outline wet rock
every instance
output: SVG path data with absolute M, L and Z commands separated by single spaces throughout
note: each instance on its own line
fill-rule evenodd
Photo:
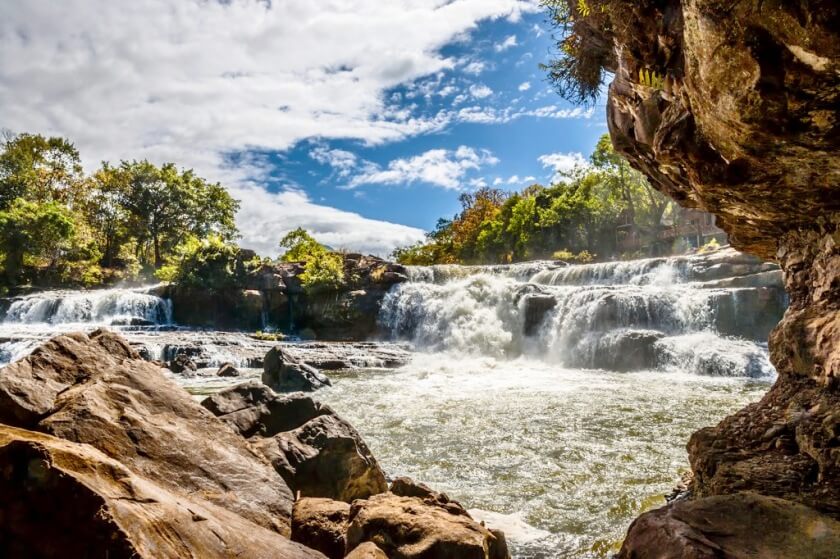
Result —
M 278 392 L 294 392 L 299 391 L 310 392 L 331 384 L 328 378 L 313 367 L 301 362 L 278 346 L 270 350 L 265 356 L 262 379 L 263 383 Z
M 376 545 L 370 542 L 365 542 L 358 546 L 347 555 L 345 559 L 389 559 L 387 555 Z
M 279 534 L 261 527 L 226 509 L 204 500 L 200 492 L 192 492 L 188 495 L 141 477 L 122 464 L 90 445 L 80 444 L 38 433 L 0 425 L 0 524 L 0 556 L 10 559 L 40 557 L 94 557 L 156 559 L 164 557 L 243 558 L 323 559 L 323 555 L 288 540 Z
M 159 368 L 141 359 L 123 338 L 106 331 L 97 331 L 89 335 L 71 334 L 56 337 L 39 347 L 29 357 L 0 369 L 0 423 L 43 432 L 74 442 L 90 444 L 140 475 L 178 494 L 200 494 L 213 503 L 260 525 L 282 533 L 288 533 L 292 501 L 291 491 L 280 476 L 239 436 L 203 408 L 184 390 L 166 377 Z
M 570 362 L 578 366 L 625 372 L 656 368 L 659 352 L 655 344 L 666 336 L 662 332 L 651 330 L 613 330 L 608 332 L 596 332 L 586 337 L 577 345 L 577 349 L 570 358 Z
M 524 303 L 524 335 L 529 336 L 534 335 L 541 326 L 546 315 L 556 306 L 557 302 L 555 298 L 549 295 L 530 295 L 525 298 Z
M 231 426 L 243 436 L 247 438 L 256 436 L 271 437 L 279 433 L 296 429 L 318 416 L 333 413 L 331 409 L 300 393 L 279 395 L 260 382 L 253 380 L 221 391 L 203 400 L 200 404 Z
M 223 363 L 219 368 L 217 372 L 217 377 L 228 377 L 226 378 L 235 377 L 239 377 L 241 374 L 239 370 L 231 363 Z
M 807 507 L 792 502 L 751 493 L 740 493 L 731 495 L 679 501 L 644 514 L 632 523 L 619 555 L 619 559 L 707 559 L 759 557 L 769 559 L 785 559 L 797 557 L 816 559 L 833 559 L 840 548 L 840 523 Z
M 420 499 L 426 504 L 443 508 L 452 514 L 470 516 L 465 508 L 457 502 L 450 500 L 448 496 L 444 493 L 437 492 L 433 490 L 425 484 L 415 482 L 411 479 L 406 477 L 399 477 L 393 480 L 390 488 L 390 492 L 397 496 L 408 497 L 415 497 Z
M 455 515 L 440 507 L 427 504 L 418 498 L 397 496 L 391 493 L 384 493 L 365 500 L 355 501 L 351 506 L 346 542 L 347 548 L 352 549 L 364 542 L 374 542 L 389 556 L 410 559 L 432 558 L 439 559 L 508 559 L 510 556 L 505 543 L 486 528 L 465 515 Z
M 293 508 L 291 540 L 297 542 L 319 551 L 331 559 L 341 559 L 345 557 L 346 542 L 345 537 L 350 509 L 350 505 L 344 502 L 320 498 L 303 498 L 296 501 Z
M 173 360 L 169 362 L 169 368 L 173 373 L 180 374 L 195 372 L 198 368 L 198 367 L 195 361 L 184 353 L 177 355 Z
M 223 391 L 204 400 L 202 405 L 251 441 L 254 447 L 266 457 L 294 491 L 306 497 L 324 497 L 348 502 L 388 490 L 384 474 L 374 457 L 356 430 L 329 408 L 302 394 L 277 395 L 267 387 L 253 381 Z
M 110 324 L 112 326 L 126 326 L 143 327 L 152 326 L 156 325 L 156 323 L 147 319 L 139 317 L 130 317 L 126 318 L 121 318 L 113 319 Z
M 293 490 L 307 497 L 324 497 L 349 502 L 387 491 L 387 486 L 384 475 L 376 460 L 356 430 L 348 423 L 333 413 L 314 418 L 295 430 L 278 434 L 271 438 L 253 441 L 254 447 L 264 454 Z

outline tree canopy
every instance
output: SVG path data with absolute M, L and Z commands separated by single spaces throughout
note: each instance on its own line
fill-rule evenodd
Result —
M 66 139 L 30 134 L 6 134 L 0 147 L 0 259 L 3 269 L 3 284 L 8 286 L 26 282 L 93 284 L 110 277 L 114 279 L 139 279 L 140 274 L 148 277 L 167 262 L 187 239 L 217 237 L 226 243 L 237 235 L 234 218 L 239 205 L 220 184 L 207 181 L 190 170 L 179 169 L 171 162 L 158 166 L 148 161 L 123 161 L 116 165 L 106 163 L 88 176 L 83 172 L 80 156 L 73 144 Z
M 517 193 L 508 193 L 497 189 L 485 188 L 460 196 L 461 211 L 450 220 L 442 219 L 424 242 L 395 251 L 394 256 L 400 263 L 422 265 L 441 263 L 501 263 L 551 257 L 558 252 L 587 260 L 596 255 L 603 257 L 619 256 L 626 238 L 638 239 L 640 245 L 651 245 L 662 226 L 663 217 L 672 207 L 672 202 L 650 186 L 644 176 L 632 169 L 626 161 L 614 152 L 609 137 L 605 135 L 601 138 L 592 154 L 588 165 L 575 169 L 550 186 L 534 184 Z

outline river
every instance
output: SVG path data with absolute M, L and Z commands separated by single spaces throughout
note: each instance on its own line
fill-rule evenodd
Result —
M 490 267 L 448 266 L 410 269 L 410 281 L 392 288 L 383 302 L 379 318 L 389 340 L 376 346 L 387 351 L 410 347 L 407 364 L 389 370 L 359 356 L 358 367 L 329 373 L 335 386 L 316 393 L 359 429 L 389 476 L 407 475 L 448 493 L 489 524 L 504 529 L 517 558 L 606 557 L 621 539 L 630 521 L 643 510 L 660 505 L 687 467 L 686 442 L 691 433 L 759 398 L 775 377 L 763 339 L 785 303 L 772 268 L 743 264 L 731 255 L 726 258 L 676 258 L 566 267 L 546 262 Z M 203 344 L 208 368 L 230 360 L 245 368 L 271 345 L 240 333 L 199 332 L 171 325 L 172 305 L 143 289 L 40 293 L 11 301 L 0 329 L 0 360 L 20 359 L 48 334 L 106 324 L 121 331 L 150 357 L 165 360 L 189 344 Z M 173 375 L 194 393 L 205 393 L 239 380 Z M 364 352 L 364 346 L 351 346 L 351 352 Z M 251 369 L 245 379 L 259 374 Z

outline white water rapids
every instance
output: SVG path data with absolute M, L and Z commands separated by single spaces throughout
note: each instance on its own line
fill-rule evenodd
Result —
M 691 433 L 758 399 L 775 376 L 763 337 L 771 324 L 756 324 L 760 315 L 778 321 L 783 296 L 780 288 L 750 287 L 771 272 L 767 267 L 726 263 L 727 256 L 675 258 L 560 268 L 547 262 L 488 267 L 442 266 L 410 269 L 411 281 L 392 288 L 383 304 L 379 319 L 393 338 L 412 341 L 416 353 L 411 363 L 395 372 L 357 371 L 333 375 L 334 386 L 318 394 L 359 428 L 388 474 L 411 476 L 447 493 L 473 510 L 474 515 L 507 532 L 514 557 L 539 559 L 607 557 L 616 550 L 630 522 L 643 510 L 661 505 L 688 465 L 685 445 Z M 721 279 L 733 273 L 748 276 L 736 287 L 722 287 Z
M 388 338 L 412 344 L 414 355 L 408 364 L 395 370 L 367 367 L 328 373 L 335 385 L 314 395 L 356 425 L 389 476 L 407 475 L 448 493 L 490 524 L 506 531 L 514 557 L 539 559 L 608 557 L 632 520 L 645 509 L 662 504 L 687 464 L 685 445 L 691 433 L 759 398 L 776 375 L 767 358 L 766 333 L 785 305 L 774 270 L 724 250 L 718 255 L 564 267 L 547 262 L 485 267 L 444 266 L 409 269 L 410 281 L 393 287 L 383 301 L 379 319 Z M 212 367 L 229 360 L 242 368 L 272 345 L 241 334 L 190 330 L 172 324 L 172 306 L 151 288 L 48 292 L 10 299 L 0 311 L 0 364 L 23 357 L 50 334 L 106 326 L 120 330 L 150 358 L 168 360 L 183 349 L 203 348 L 203 366 Z M 254 369 L 240 379 L 174 376 L 192 391 L 204 392 L 259 375 Z

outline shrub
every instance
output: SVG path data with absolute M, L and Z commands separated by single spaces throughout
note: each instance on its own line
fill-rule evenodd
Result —
M 304 272 L 300 276 L 301 282 L 305 290 L 309 293 L 313 293 L 340 289 L 344 284 L 344 262 L 343 258 L 339 253 L 325 252 L 312 256 L 306 261 Z
M 180 285 L 216 289 L 242 286 L 253 262 L 243 260 L 241 249 L 234 244 L 225 242 L 220 236 L 212 236 L 202 240 L 191 237 L 177 247 L 173 258 L 155 272 L 155 276 L 162 281 L 174 282 Z
M 285 262 L 304 262 L 316 256 L 319 256 L 327 252 L 326 248 L 315 240 L 307 231 L 301 228 L 297 228 L 286 235 L 279 243 L 281 247 L 287 249 L 281 258 Z

